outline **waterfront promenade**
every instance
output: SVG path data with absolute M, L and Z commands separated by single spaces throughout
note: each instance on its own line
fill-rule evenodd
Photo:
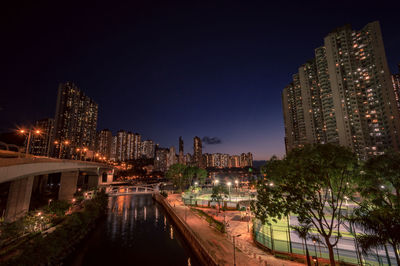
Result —
M 209 252 L 215 259 L 219 265 L 233 265 L 233 244 L 230 235 L 236 235 L 241 234 L 241 236 L 235 240 L 237 249 L 236 250 L 236 265 L 266 265 L 277 266 L 288 265 L 292 266 L 303 265 L 303 264 L 278 259 L 258 248 L 253 242 L 250 233 L 247 232 L 247 223 L 240 221 L 234 221 L 228 218 L 230 220 L 230 227 L 227 234 L 220 233 L 215 229 L 209 226 L 208 222 L 193 213 L 188 207 L 183 205 L 179 194 L 170 194 L 167 199 L 172 208 L 181 219 L 185 221 Z

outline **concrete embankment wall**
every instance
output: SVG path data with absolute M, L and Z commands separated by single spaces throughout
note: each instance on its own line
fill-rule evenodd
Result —
M 176 226 L 185 238 L 187 242 L 191 247 L 194 252 L 204 265 L 212 265 L 210 266 L 218 265 L 214 259 L 207 250 L 201 243 L 189 226 L 177 215 L 168 202 L 164 197 L 157 193 L 152 196 L 157 202 L 161 204 L 173 220 Z

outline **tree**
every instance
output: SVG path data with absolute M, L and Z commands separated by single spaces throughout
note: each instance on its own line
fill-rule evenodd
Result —
M 349 219 L 350 222 L 363 229 L 364 233 L 356 237 L 364 254 L 372 248 L 381 247 L 386 248 L 387 244 L 391 245 L 394 251 L 398 265 L 400 265 L 399 253 L 400 243 L 400 153 L 388 152 L 389 153 L 372 158 L 366 162 L 363 168 L 363 175 L 361 176 L 358 188 L 362 199 L 358 201 L 359 207 L 355 209 L 353 214 Z
M 195 177 L 197 169 L 197 167 L 191 166 L 187 166 L 185 169 L 183 174 L 186 181 L 189 185 L 191 185 L 193 181 L 194 176 Z
M 197 168 L 196 175 L 196 180 L 197 180 L 199 184 L 205 184 L 206 179 L 208 175 L 208 172 L 204 169 L 200 168 Z
M 169 169 L 166 174 L 167 179 L 168 179 L 173 182 L 173 184 L 179 188 L 181 191 L 186 185 L 186 178 L 184 178 L 184 174 L 187 167 L 188 166 L 186 166 L 182 164 L 173 164 Z
M 212 190 L 212 194 L 211 197 L 212 201 L 214 201 L 218 203 L 218 206 L 220 210 L 220 203 L 224 196 L 228 194 L 228 192 L 226 188 L 221 184 L 217 185 L 219 186 L 214 186 Z
M 258 188 L 257 201 L 252 203 L 253 212 L 264 224 L 270 217 L 275 221 L 294 212 L 299 222 L 310 221 L 327 246 L 331 264 L 335 265 L 334 253 L 333 249 L 337 244 L 341 236 L 340 228 L 344 220 L 344 214 L 341 208 L 346 198 L 354 193 L 355 181 L 360 171 L 356 156 L 346 148 L 331 144 L 309 146 L 291 151 L 283 160 L 272 158 L 263 169 L 269 182 L 263 182 Z
M 308 239 L 310 238 L 310 231 L 312 226 L 311 222 L 307 221 L 297 226 L 290 226 L 302 241 L 302 245 L 304 242 L 306 250 L 307 265 L 310 266 L 311 264 L 308 247 L 307 240 Z M 304 244 L 303 246 L 303 252 L 304 250 Z

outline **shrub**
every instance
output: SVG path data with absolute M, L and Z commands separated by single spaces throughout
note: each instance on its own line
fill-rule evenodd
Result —
M 160 194 L 165 198 L 169 197 L 168 196 L 168 193 L 165 191 L 161 191 Z

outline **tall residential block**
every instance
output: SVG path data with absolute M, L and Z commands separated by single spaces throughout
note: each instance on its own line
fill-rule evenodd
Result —
M 101 130 L 98 135 L 98 147 L 97 151 L 101 154 L 101 156 L 105 157 L 108 159 L 112 158 L 111 157 L 112 145 L 112 137 L 113 139 L 112 133 L 110 130 L 106 129 L 102 130 Z
M 127 132 L 123 130 L 119 130 L 117 133 L 116 138 L 117 136 L 116 151 L 116 157 L 115 155 L 116 161 L 122 162 L 127 160 L 127 137 L 128 133 Z
M 141 135 L 140 135 L 137 133 L 135 133 L 133 137 L 133 159 L 137 159 L 140 158 L 141 154 Z
M 184 143 L 182 138 L 180 135 L 179 140 L 179 154 L 178 161 L 180 164 L 184 164 L 185 163 L 184 158 Z
M 399 63 L 398 68 L 399 73 L 395 74 L 392 75 L 392 79 L 393 89 L 395 94 L 396 104 L 397 102 L 397 107 L 400 113 L 400 65 Z
M 171 146 L 173 147 L 170 147 L 167 157 L 167 169 L 169 169 L 169 167 L 177 163 L 178 162 L 178 158 L 176 154 L 175 147 Z
M 348 25 L 335 29 L 324 38 L 324 46 L 315 49 L 315 58 L 300 66 L 298 74 L 293 75 L 293 82 L 284 88 L 282 96 L 285 125 L 285 141 L 287 153 L 294 148 L 301 147 L 305 144 L 322 143 L 334 143 L 351 148 L 362 159 L 381 154 L 390 149 L 400 150 L 400 124 L 399 113 L 393 79 L 390 73 L 386 58 L 379 22 L 371 22 L 359 31 L 354 30 Z
M 49 119 L 44 119 L 36 121 L 35 126 L 36 129 L 40 130 L 41 133 L 39 135 L 33 134 L 32 135 L 29 147 L 29 153 L 34 155 L 41 156 L 50 156 L 51 149 L 50 151 L 50 149 L 53 137 L 54 129 L 54 119 L 48 118 Z
M 146 140 L 142 142 L 141 143 L 141 150 L 140 157 L 144 157 L 145 158 L 150 159 L 154 158 L 155 154 L 155 145 L 153 141 L 151 140 Z
M 203 166 L 202 148 L 202 143 L 200 138 L 196 136 L 197 137 L 194 137 L 193 155 L 193 161 L 196 166 L 202 168 Z
M 170 150 L 165 148 L 159 148 L 157 147 L 155 152 L 154 165 L 154 171 L 157 171 L 164 172 L 168 170 L 168 155 L 170 152 Z
M 55 146 L 53 150 L 53 155 L 62 158 L 73 158 L 76 154 L 76 148 L 85 147 L 91 150 L 94 150 L 96 141 L 96 133 L 98 113 L 98 106 L 92 99 L 87 96 L 72 82 L 67 82 L 59 85 L 56 109 L 53 141 L 57 141 L 61 147 Z M 67 143 L 68 145 L 61 146 L 63 142 Z

